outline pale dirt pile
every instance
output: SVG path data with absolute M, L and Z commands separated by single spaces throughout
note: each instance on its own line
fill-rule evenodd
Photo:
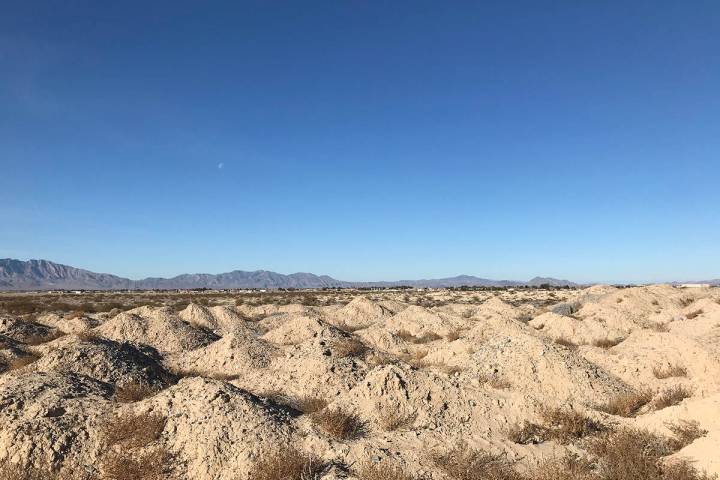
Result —
M 287 305 L 189 306 L 178 312 L 168 307 L 142 307 L 114 315 L 39 315 L 36 320 L 0 317 L 0 461 L 39 468 L 77 468 L 103 480 L 107 456 L 121 448 L 106 445 L 106 427 L 112 419 L 147 414 L 164 418 L 157 436 L 133 450 L 137 456 L 163 448 L 171 457 L 165 477 L 170 480 L 245 480 L 267 449 L 292 445 L 325 461 L 324 479 L 353 478 L 354 466 L 368 460 L 391 462 L 409 473 L 431 480 L 445 479 L 430 455 L 461 444 L 501 455 L 523 468 L 568 451 L 584 455 L 583 442 L 542 439 L 520 442 L 514 433 L 527 422 L 541 424 L 548 408 L 560 407 L 581 412 L 606 427 L 638 426 L 672 437 L 670 427 L 682 420 L 695 422 L 707 432 L 671 456 L 690 459 L 697 467 L 720 474 L 720 294 L 714 289 L 679 289 L 662 285 L 623 289 L 600 285 L 579 291 L 425 292 L 364 293 L 344 304 L 324 306 Z M 605 412 L 603 406 L 624 395 L 648 390 L 652 400 L 627 418 Z M 332 435 L 313 410 L 356 415 L 357 426 L 351 433 Z M 654 403 L 665 391 L 683 386 L 685 394 L 663 409 Z M 121 403 L 117 394 L 125 386 L 144 386 Z
M 93 330 L 94 333 L 103 337 L 121 342 L 126 341 L 150 346 L 162 353 L 174 353 L 191 350 L 207 345 L 219 337 L 208 331 L 194 327 L 183 320 L 169 308 L 140 307 L 120 314 Z

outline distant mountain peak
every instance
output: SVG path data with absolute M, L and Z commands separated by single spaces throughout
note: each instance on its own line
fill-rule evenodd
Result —
M 266 288 L 272 289 L 285 288 L 395 287 L 400 286 L 440 288 L 440 287 L 483 286 L 503 287 L 527 285 L 538 286 L 546 283 L 554 286 L 577 285 L 569 281 L 537 276 L 528 282 L 523 282 L 508 280 L 493 280 L 467 275 L 439 279 L 405 280 L 386 282 L 350 282 L 338 280 L 326 275 L 317 275 L 306 272 L 298 272 L 287 275 L 265 270 L 248 271 L 238 270 L 217 274 L 198 273 L 194 274 L 183 274 L 170 278 L 151 277 L 140 280 L 132 280 L 114 275 L 94 272 L 44 260 L 32 260 L 24 261 L 9 258 L 0 260 L 0 290 L 70 290 L 83 289 L 94 290 L 149 289 L 189 289 L 200 288 L 223 289 Z

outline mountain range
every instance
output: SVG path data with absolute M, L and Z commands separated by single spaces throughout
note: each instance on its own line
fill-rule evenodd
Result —
M 536 277 L 528 281 L 494 280 L 465 275 L 439 279 L 403 280 L 388 282 L 351 282 L 338 280 L 326 275 L 317 275 L 310 273 L 295 273 L 286 275 L 264 270 L 252 271 L 237 270 L 219 274 L 184 274 L 170 278 L 147 278 L 139 280 L 133 280 L 110 274 L 98 273 L 52 262 L 47 260 L 30 260 L 0 259 L 0 290 L 110 290 L 133 289 L 141 290 L 158 289 L 193 289 L 200 288 L 223 289 L 262 288 L 272 289 L 285 288 L 340 288 L 363 287 L 396 287 L 400 286 L 437 288 L 444 287 L 477 286 L 513 286 L 550 284 L 556 286 L 576 286 L 574 282 L 545 277 Z

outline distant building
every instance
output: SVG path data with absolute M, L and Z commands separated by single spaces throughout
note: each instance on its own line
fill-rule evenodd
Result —
M 681 284 L 677 286 L 680 288 L 708 288 L 712 285 L 705 283 L 689 283 L 687 284 Z

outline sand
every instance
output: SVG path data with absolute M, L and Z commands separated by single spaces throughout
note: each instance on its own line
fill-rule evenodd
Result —
M 27 468 L 78 469 L 93 478 L 103 478 L 104 459 L 119 448 L 106 446 L 104 425 L 121 415 L 159 414 L 166 419 L 158 436 L 134 453 L 163 448 L 173 459 L 162 478 L 210 480 L 246 479 L 267 450 L 288 444 L 319 456 L 327 465 L 323 478 L 353 478 L 353 466 L 367 460 L 393 462 L 408 473 L 430 479 L 446 478 L 432 461 L 430 453 L 460 444 L 503 455 L 520 469 L 531 468 L 543 459 L 570 451 L 583 455 L 583 443 L 561 444 L 557 439 L 517 444 L 509 433 L 526 422 L 539 423 L 544 409 L 557 407 L 579 411 L 605 425 L 641 427 L 671 437 L 670 426 L 682 420 L 695 422 L 707 432 L 667 458 L 687 458 L 699 469 L 720 475 L 720 292 L 716 289 L 683 289 L 661 285 L 621 289 L 607 286 L 552 292 L 543 290 L 483 292 L 357 292 L 351 301 L 320 306 L 233 303 L 211 306 L 192 304 L 182 309 L 146 306 L 119 313 L 68 316 L 51 312 L 31 318 L 0 317 L 0 461 Z M 362 434 L 345 440 L 328 434 L 309 411 L 303 412 L 299 402 L 312 398 L 326 401 L 325 411 L 341 410 L 354 415 L 363 423 Z M 647 390 L 654 400 L 629 418 L 607 413 L 600 407 L 621 395 Z M 682 386 L 689 394 L 665 409 L 652 406 L 663 391 Z M 148 390 L 136 398 L 120 401 L 119 392 L 129 384 Z

